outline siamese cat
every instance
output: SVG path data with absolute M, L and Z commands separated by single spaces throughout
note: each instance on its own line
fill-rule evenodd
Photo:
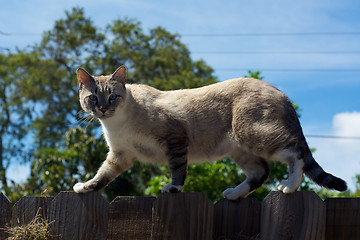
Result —
M 228 155 L 243 171 L 247 177 L 245 181 L 233 188 L 226 189 L 223 193 L 224 197 L 231 200 L 246 196 L 262 185 L 269 175 L 268 159 L 286 163 L 289 167 L 288 179 L 279 184 L 278 189 L 287 195 L 297 190 L 303 180 L 303 172 L 318 185 L 344 192 L 347 188 L 345 181 L 324 171 L 314 159 L 303 134 L 296 112 L 287 96 L 275 87 L 261 80 L 249 78 L 236 78 L 199 88 L 168 91 L 161 91 L 146 85 L 126 84 L 126 68 L 122 65 L 110 76 L 93 76 L 80 67 L 77 71 L 81 107 L 90 115 L 95 117 L 100 121 L 109 150 L 107 157 L 93 179 L 83 183 L 77 183 L 73 188 L 75 192 L 80 193 L 100 190 L 120 174 L 132 166 L 133 160 L 155 163 L 168 163 L 173 181 L 163 187 L 163 192 L 178 192 L 183 190 L 189 163 L 218 160 Z

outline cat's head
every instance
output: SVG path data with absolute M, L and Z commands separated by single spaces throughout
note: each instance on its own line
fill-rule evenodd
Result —
M 79 91 L 80 104 L 84 111 L 88 112 L 87 113 L 100 119 L 105 119 L 110 117 L 114 115 L 116 108 L 124 101 L 126 93 L 125 85 L 126 81 L 126 69 L 124 66 L 120 66 L 112 75 L 104 76 L 93 76 L 80 67 L 77 71 L 77 76 L 80 90 Z

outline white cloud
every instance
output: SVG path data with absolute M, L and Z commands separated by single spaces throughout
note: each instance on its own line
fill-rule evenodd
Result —
M 360 112 L 359 112 L 353 111 L 355 112 L 349 112 L 339 113 L 334 116 L 333 121 L 334 133 L 339 136 L 360 137 Z
M 354 179 L 355 175 L 360 174 L 360 140 L 356 139 L 335 139 L 313 138 L 309 138 L 309 145 L 316 148 L 316 152 L 313 154 L 316 160 L 324 169 L 324 170 L 344 179 L 348 184 L 351 190 L 355 191 L 355 184 Z M 335 114 L 332 123 L 332 129 L 326 133 L 320 133 L 323 134 L 350 137 L 360 137 L 360 112 L 344 112 Z

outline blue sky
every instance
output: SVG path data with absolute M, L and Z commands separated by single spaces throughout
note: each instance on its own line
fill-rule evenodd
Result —
M 215 69 L 215 75 L 221 80 L 247 75 L 247 69 L 262 71 L 264 79 L 284 91 L 302 109 L 300 120 L 306 135 L 321 135 L 360 136 L 360 34 L 287 35 L 227 36 L 233 34 L 295 33 L 360 32 L 360 2 L 356 0 L 334 1 L 336 0 L 270 1 L 261 0 L 245 1 L 236 0 L 222 1 L 208 0 L 191 1 L 185 0 L 179 1 L 113 0 L 95 1 L 91 0 L 65 1 L 42 1 L 36 0 L 22 1 L 18 0 L 10 1 L 0 0 L 0 32 L 14 34 L 8 36 L 0 35 L 0 48 L 7 48 L 14 50 L 16 46 L 23 47 L 39 42 L 42 32 L 52 28 L 55 20 L 64 17 L 64 11 L 76 6 L 84 7 L 86 15 L 90 17 L 98 27 L 104 27 L 115 19 L 125 17 L 134 18 L 141 22 L 144 29 L 148 30 L 160 25 L 171 32 L 182 35 L 181 40 L 191 50 L 193 59 L 203 59 Z M 360 140 L 328 139 L 309 137 L 308 141 L 311 147 L 318 148 L 314 156 L 324 169 L 347 180 L 350 186 L 354 188 L 353 176 L 360 173 Z M 9 175 L 16 180 L 21 181 L 20 172 L 29 173 L 29 165 L 21 166 L 15 163 L 9 171 Z M 204 36 L 204 34 L 214 34 L 218 36 Z M 339 71 L 345 69 L 358 71 Z M 298 69 L 302 71 L 292 71 Z

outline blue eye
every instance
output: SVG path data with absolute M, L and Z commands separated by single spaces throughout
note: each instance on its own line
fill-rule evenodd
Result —
M 109 100 L 113 101 L 113 100 L 117 99 L 118 96 L 116 94 L 112 94 L 109 96 Z
M 95 95 L 90 95 L 89 98 L 91 101 L 97 101 L 97 96 Z

